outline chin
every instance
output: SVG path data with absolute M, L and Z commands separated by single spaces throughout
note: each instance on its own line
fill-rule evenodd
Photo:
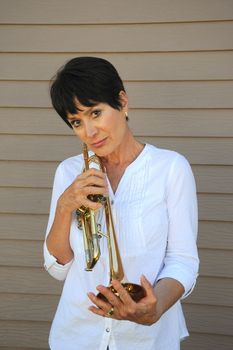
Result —
M 103 150 L 97 150 L 95 151 L 94 149 L 93 151 L 97 156 L 101 157 L 105 157 L 109 155 L 111 153 Z
M 109 150 L 109 147 L 102 147 L 100 148 L 92 149 L 92 150 L 97 156 L 102 157 L 107 157 L 109 155 L 113 152 L 110 148 Z

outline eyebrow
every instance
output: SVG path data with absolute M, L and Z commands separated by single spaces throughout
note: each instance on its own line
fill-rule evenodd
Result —
M 90 113 L 96 106 L 93 106 L 89 108 L 84 112 L 84 115 L 86 115 Z M 76 119 L 78 117 L 74 116 L 72 117 L 67 117 L 68 122 L 69 121 L 72 121 Z M 77 115 L 79 112 L 83 112 L 83 110 L 77 110 Z

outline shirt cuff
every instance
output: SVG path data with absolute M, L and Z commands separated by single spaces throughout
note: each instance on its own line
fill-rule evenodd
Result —
M 173 266 L 174 267 L 170 267 L 172 266 L 166 267 L 166 265 L 159 275 L 157 279 L 158 280 L 165 278 L 171 278 L 175 279 L 182 284 L 184 288 L 184 292 L 181 298 L 182 299 L 186 298 L 187 296 L 191 294 L 195 286 L 197 277 L 198 277 L 198 274 L 194 275 L 186 270 L 182 270 L 179 265 L 179 267 Z
M 45 241 L 44 244 L 44 267 L 47 272 L 56 279 L 61 281 L 65 280 L 66 277 L 71 266 L 73 262 L 73 259 L 69 262 L 67 264 L 63 265 L 57 262 L 57 259 L 51 254 L 50 253 L 47 247 L 47 245 Z

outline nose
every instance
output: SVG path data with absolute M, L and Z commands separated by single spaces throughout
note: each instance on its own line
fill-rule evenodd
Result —
M 92 122 L 88 121 L 85 125 L 85 129 L 86 137 L 91 138 L 93 138 L 97 133 L 97 129 L 93 124 Z

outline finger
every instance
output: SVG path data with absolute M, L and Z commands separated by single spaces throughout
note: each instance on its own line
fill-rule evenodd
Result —
M 102 304 L 101 301 L 98 297 L 96 297 L 94 293 L 88 293 L 88 296 L 89 298 L 96 306 L 93 305 L 88 308 L 89 310 L 90 311 L 97 315 L 104 317 L 113 317 L 114 310 L 114 306 L 111 305 L 111 304 L 103 302 Z M 97 306 L 98 305 L 100 306 Z
M 106 313 L 101 309 L 97 308 L 93 306 L 91 306 L 88 308 L 89 310 L 90 311 L 97 315 L 104 317 L 106 316 L 107 312 Z
M 119 296 L 119 299 L 123 302 L 121 303 L 128 304 L 133 304 L 135 303 L 128 292 L 127 291 L 118 280 L 112 280 L 112 284 L 114 288 L 117 292 Z
M 87 169 L 89 170 L 83 172 L 83 173 L 78 175 L 77 178 L 81 179 L 85 179 L 90 176 L 95 176 L 97 177 L 105 180 L 106 179 L 106 175 L 100 170 L 92 168 L 91 169 Z
M 113 306 L 119 306 L 120 302 L 119 298 L 111 291 L 111 289 L 101 285 L 99 287 L 98 285 L 96 289 L 108 300 L 109 304 L 111 304 Z
M 82 201 L 82 205 L 85 207 L 95 211 L 96 210 L 100 209 L 103 205 L 101 203 L 97 202 L 90 201 L 89 199 L 85 198 Z
M 93 185 L 91 186 L 95 185 L 93 186 L 103 187 L 107 189 L 108 187 L 106 180 L 103 178 L 101 178 L 96 176 L 90 175 L 92 176 L 89 176 L 81 180 L 81 183 L 83 187 L 86 186 Z
M 99 298 L 93 293 L 92 294 L 91 292 L 87 294 L 89 299 L 95 304 L 95 306 L 91 305 L 92 310 L 96 310 L 96 307 L 102 311 L 98 314 L 102 314 L 104 315 L 111 309 L 112 305 L 109 303 L 104 302 L 104 301 Z
M 91 185 L 89 186 L 87 186 L 82 189 L 82 190 L 85 194 L 86 196 L 91 195 L 97 194 L 106 195 L 108 194 L 108 191 L 106 187 L 99 187 Z
M 142 274 L 140 281 L 141 279 L 141 283 L 142 287 L 144 287 L 147 296 L 151 296 L 155 297 L 155 295 L 153 287 L 146 277 L 143 275 Z

